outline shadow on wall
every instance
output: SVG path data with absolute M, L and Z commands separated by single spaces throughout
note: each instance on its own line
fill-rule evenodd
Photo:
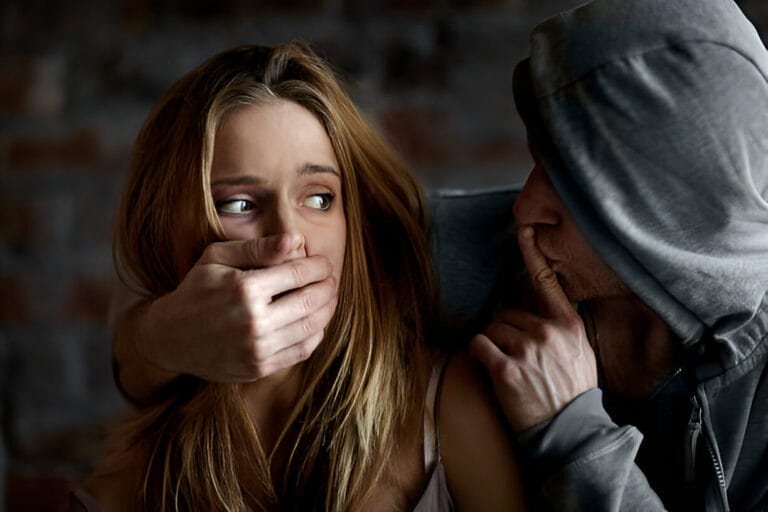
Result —
M 110 249 L 111 217 L 134 138 L 151 105 L 172 82 L 209 55 L 244 42 L 277 43 L 298 37 L 308 40 L 340 68 L 354 99 L 408 160 L 426 188 L 487 187 L 520 182 L 530 167 L 522 127 L 513 108 L 510 87 L 513 65 L 526 53 L 528 32 L 541 19 L 582 0 L 375 0 L 367 3 L 353 0 L 170 1 L 128 0 L 116 2 L 8 0 L 0 6 L 0 113 L 3 128 L 0 137 L 0 310 L 0 472 L 0 512 L 5 502 L 7 510 L 48 510 L 95 461 L 107 421 L 125 407 L 112 382 L 107 314 L 113 286 Z M 741 4 L 759 27 L 768 29 L 768 6 L 761 0 L 747 0 Z

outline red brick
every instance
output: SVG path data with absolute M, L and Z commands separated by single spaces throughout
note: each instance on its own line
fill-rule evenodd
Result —
M 12 251 L 19 252 L 26 252 L 32 249 L 35 244 L 35 240 L 39 237 L 39 231 L 34 210 L 30 209 L 28 205 L 22 204 L 16 201 L 5 200 L 0 202 L 0 242 Z
M 73 281 L 64 306 L 64 313 L 68 318 L 95 324 L 106 325 L 112 293 L 112 281 L 110 277 L 88 276 L 77 276 Z
M 33 80 L 34 70 L 31 60 L 17 57 L 6 57 L 0 60 L 0 112 L 4 114 L 19 114 L 25 112 L 26 108 L 26 101 L 30 82 Z
M 3 292 L 0 295 L 0 324 L 7 324 L 9 325 L 25 323 L 30 317 L 29 298 L 20 279 L 15 276 L 0 276 L 0 288 Z
M 65 94 L 64 77 L 64 63 L 60 58 L 43 55 L 11 55 L 0 59 L 0 113 L 15 115 L 21 114 L 44 115 L 54 115 L 60 113 L 63 107 Z
M 47 167 L 93 167 L 102 162 L 102 154 L 100 141 L 97 135 L 93 130 L 86 128 L 81 128 L 64 137 L 55 137 L 37 136 L 19 137 L 11 141 L 8 148 L 8 165 L 11 170 L 31 169 Z
M 415 88 L 425 88 L 437 90 L 443 89 L 448 80 L 449 64 L 445 52 L 438 50 L 424 53 L 413 48 L 411 44 L 406 41 L 394 39 L 385 46 L 382 57 L 384 62 L 384 89 L 392 91 L 411 91 Z
M 488 164 L 503 163 L 507 163 L 511 161 L 525 161 L 530 158 L 526 141 L 503 137 L 485 142 L 472 150 L 468 156 L 469 162 L 483 163 Z
M 150 22 L 151 7 L 149 0 L 123 0 L 120 4 L 120 19 L 124 28 L 135 30 L 141 30 L 147 28 Z
M 422 166 L 433 166 L 450 164 L 454 160 L 455 154 L 452 143 L 443 130 L 447 116 L 442 110 L 427 108 L 403 108 L 389 110 L 381 116 L 381 122 L 384 134 L 393 144 L 407 161 L 413 165 Z

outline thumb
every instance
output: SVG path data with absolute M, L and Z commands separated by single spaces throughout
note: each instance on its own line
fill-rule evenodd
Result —
M 219 264 L 244 270 L 265 267 L 283 262 L 291 254 L 297 251 L 299 247 L 303 248 L 303 238 L 295 234 L 282 234 L 239 241 L 215 242 L 207 246 L 197 264 Z

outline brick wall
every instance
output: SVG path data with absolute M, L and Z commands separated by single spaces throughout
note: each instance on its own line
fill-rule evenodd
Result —
M 529 28 L 547 15 L 580 2 L 576 0 L 272 0 L 250 1 L 164 0 L 82 1 L 5 0 L 0 11 L 0 277 L 0 510 L 47 510 L 95 461 L 104 423 L 123 407 L 111 379 L 106 318 L 111 289 L 110 221 L 132 140 L 152 103 L 179 75 L 218 50 L 248 42 L 277 43 L 297 36 L 310 40 L 345 73 L 353 97 L 407 158 L 426 187 L 493 186 L 522 180 L 528 167 L 522 128 L 515 114 L 509 88 L 512 66 L 526 51 Z M 748 0 L 741 3 L 763 32 L 768 28 L 768 9 L 762 0 Z

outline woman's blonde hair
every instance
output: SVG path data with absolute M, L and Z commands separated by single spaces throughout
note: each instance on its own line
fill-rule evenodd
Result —
M 295 102 L 314 114 L 327 131 L 341 169 L 347 242 L 337 310 L 319 347 L 307 362 L 300 394 L 278 443 L 287 446 L 287 462 L 281 475 L 270 476 L 269 454 L 264 452 L 243 400 L 241 386 L 208 383 L 189 378 L 178 382 L 171 399 L 140 414 L 123 437 L 126 449 L 144 451 L 147 463 L 136 505 L 141 509 L 228 510 L 279 509 L 284 510 L 347 510 L 363 503 L 375 483 L 386 477 L 388 461 L 398 442 L 420 425 L 423 402 L 421 395 L 426 357 L 424 342 L 436 299 L 436 286 L 425 229 L 425 204 L 420 189 L 404 165 L 355 108 L 328 65 L 303 43 L 291 43 L 277 47 L 247 46 L 217 54 L 182 78 L 165 94 L 146 121 L 136 141 L 131 170 L 117 214 L 114 246 L 116 263 L 130 282 L 138 283 L 154 296 L 174 290 L 207 245 L 224 237 L 211 197 L 210 180 L 214 138 L 219 122 L 233 108 L 280 99 Z

